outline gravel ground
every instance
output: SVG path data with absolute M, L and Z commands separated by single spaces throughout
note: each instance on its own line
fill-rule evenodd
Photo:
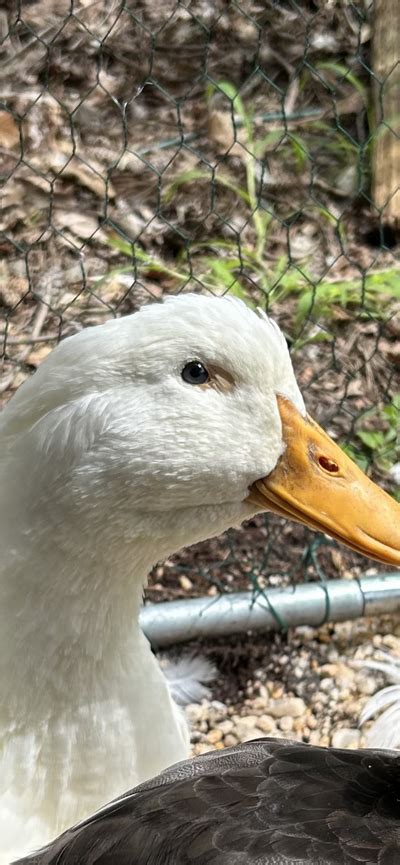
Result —
M 400 658 L 400 622 L 386 616 L 324 626 L 319 629 L 304 627 L 296 629 L 286 638 L 280 635 L 265 639 L 251 637 L 239 647 L 231 644 L 231 658 L 225 644 L 225 668 L 231 673 L 221 672 L 213 688 L 212 699 L 186 706 L 186 714 L 191 726 L 192 754 L 199 754 L 265 736 L 287 737 L 317 745 L 351 748 L 365 746 L 366 724 L 362 731 L 357 727 L 360 713 L 369 697 L 385 684 L 384 676 L 357 664 L 380 656 L 383 649 Z M 232 656 L 242 655 L 244 666 L 238 660 L 237 669 L 233 671 Z

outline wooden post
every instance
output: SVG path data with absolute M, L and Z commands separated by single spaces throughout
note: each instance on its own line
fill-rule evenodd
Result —
M 372 64 L 374 77 L 373 86 L 375 124 L 372 169 L 372 198 L 382 214 L 383 223 L 400 224 L 400 0 L 374 0 L 374 23 L 372 41 Z

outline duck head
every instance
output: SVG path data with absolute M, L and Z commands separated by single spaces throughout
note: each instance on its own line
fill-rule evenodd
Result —
M 308 416 L 292 368 L 286 342 L 278 327 L 262 313 L 256 314 L 237 299 L 184 295 L 142 308 L 139 313 L 85 331 L 62 342 L 12 400 L 3 417 L 3 431 L 10 442 L 17 442 L 25 451 L 29 435 L 33 474 L 52 507 L 57 496 L 80 518 L 90 513 L 94 521 L 113 523 L 117 532 L 125 533 L 133 512 L 152 516 L 155 535 L 158 527 L 175 538 L 173 548 L 219 532 L 259 511 L 270 510 L 329 534 L 360 552 L 389 564 L 400 565 L 400 505 L 374 484 Z

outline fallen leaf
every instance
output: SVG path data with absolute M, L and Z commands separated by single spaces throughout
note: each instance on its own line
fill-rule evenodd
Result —
M 384 339 L 380 339 L 379 346 L 380 352 L 386 354 L 389 359 L 396 365 L 400 365 L 400 344 L 398 341 L 394 342 L 389 342 L 391 341 Z
M 41 363 L 53 349 L 54 346 L 47 343 L 45 344 L 39 345 L 32 350 L 29 354 L 27 358 L 27 363 L 33 366 L 38 367 Z
M 53 221 L 57 228 L 62 229 L 68 229 L 76 236 L 83 239 L 86 239 L 92 236 L 98 228 L 98 222 L 96 218 L 76 211 L 72 211 L 56 209 L 53 216 Z
M 58 151 L 53 151 L 48 156 L 48 166 L 57 175 L 57 179 L 62 181 L 67 178 L 72 178 L 78 181 L 82 186 L 87 188 L 103 200 L 107 189 L 108 198 L 113 198 L 116 193 L 111 183 L 106 184 L 105 169 L 90 156 L 88 156 L 88 166 L 76 156 L 68 161 L 68 153 L 65 155 Z
M 364 385 L 363 381 L 359 379 L 353 378 L 349 383 L 345 394 L 349 397 L 357 397 L 362 395 L 364 390 Z
M 29 289 L 29 284 L 26 278 L 13 275 L 9 273 L 5 262 L 1 262 L 0 267 L 0 302 L 6 307 L 14 307 L 22 299 Z
M 19 128 L 13 116 L 8 111 L 0 111 L 0 146 L 6 149 L 11 149 L 16 147 L 19 142 Z

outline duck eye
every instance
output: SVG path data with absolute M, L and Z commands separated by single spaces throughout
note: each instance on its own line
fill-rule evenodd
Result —
M 181 374 L 183 380 L 187 383 L 195 385 L 207 383 L 210 377 L 208 371 L 202 363 L 198 361 L 191 361 L 184 366 Z

